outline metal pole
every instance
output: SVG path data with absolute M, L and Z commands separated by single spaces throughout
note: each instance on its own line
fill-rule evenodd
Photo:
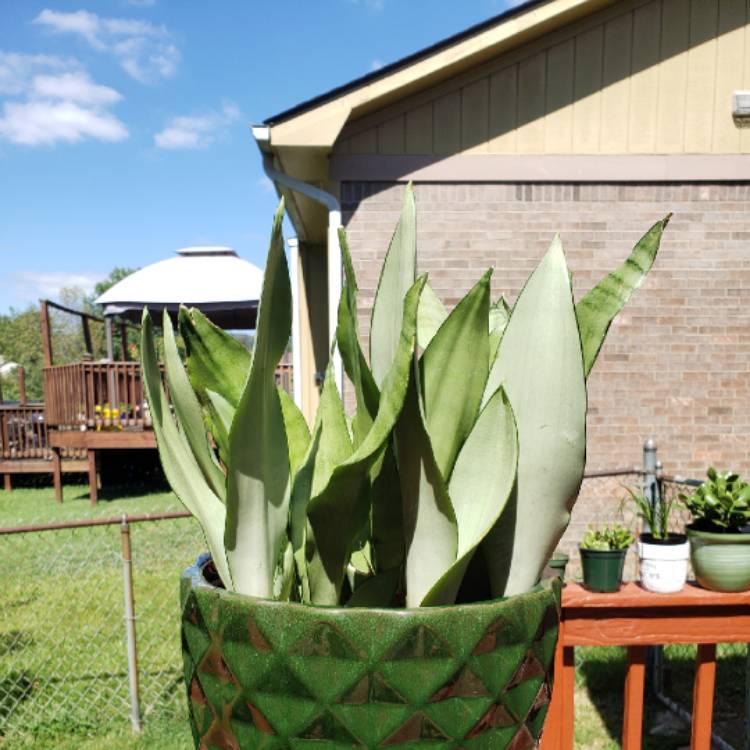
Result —
M 649 437 L 643 444 L 643 493 L 654 508 L 659 501 L 659 497 L 657 477 L 657 447 L 655 441 Z M 655 694 L 661 694 L 663 685 L 662 654 L 661 647 L 657 646 L 647 647 L 646 658 L 646 680 L 647 684 Z M 651 531 L 648 525 L 644 520 L 643 531 Z
M 126 633 L 128 666 L 129 687 L 131 708 L 131 723 L 133 732 L 138 734 L 141 730 L 141 723 L 139 693 L 139 684 L 133 590 L 130 531 L 127 516 L 123 514 L 120 526 L 121 532 L 124 591 L 124 617 Z

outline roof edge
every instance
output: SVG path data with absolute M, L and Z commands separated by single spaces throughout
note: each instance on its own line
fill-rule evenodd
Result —
M 386 77 L 413 64 L 460 43 L 473 36 L 539 6 L 547 3 L 552 0 L 528 0 L 521 5 L 518 5 L 429 46 L 374 71 L 305 101 L 264 120 L 263 125 L 271 127 L 335 99 L 356 89 Z

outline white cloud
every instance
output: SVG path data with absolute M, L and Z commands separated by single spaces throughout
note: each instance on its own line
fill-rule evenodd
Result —
M 119 101 L 123 98 L 117 91 L 109 87 L 100 85 L 91 80 L 85 71 L 73 73 L 65 73 L 58 75 L 41 75 L 35 76 L 31 84 L 31 94 L 35 97 L 66 100 L 89 104 L 111 104 Z
M 275 194 L 276 190 L 273 181 L 265 175 L 257 179 L 257 186 L 264 192 L 270 194 Z
M 33 21 L 54 33 L 75 35 L 83 39 L 96 51 L 113 55 L 128 74 L 141 82 L 147 83 L 174 75 L 180 60 L 180 53 L 166 27 L 138 19 L 108 18 L 83 10 L 72 12 L 62 12 L 45 9 Z
M 202 148 L 209 145 L 225 132 L 226 128 L 240 117 L 239 109 L 233 103 L 226 103 L 220 111 L 215 111 L 196 116 L 178 116 L 169 121 L 165 128 L 154 136 L 155 145 L 159 148 L 173 150 Z
M 12 287 L 16 297 L 21 303 L 34 302 L 40 299 L 53 298 L 58 298 L 62 289 L 74 287 L 82 289 L 86 293 L 93 292 L 95 284 L 102 279 L 102 274 L 93 272 L 78 272 L 56 271 L 48 272 L 26 271 L 19 271 L 10 275 L 6 283 Z
M 17 98 L 4 101 L 0 110 L 0 138 L 12 143 L 30 146 L 51 145 L 58 142 L 73 143 L 89 138 L 113 143 L 128 138 L 128 131 L 124 124 L 107 109 L 123 97 L 115 89 L 95 83 L 77 61 L 44 55 L 28 55 L 0 51 L 0 93 Z
M 50 55 L 38 54 L 10 53 L 0 50 L 0 94 L 15 95 L 23 93 L 26 89 L 32 76 L 42 71 L 60 71 L 78 68 L 77 61 Z
M 380 59 L 375 59 L 371 61 L 370 66 L 370 72 L 374 72 L 383 68 L 384 64 Z
M 3 106 L 2 116 L 0 120 L 0 137 L 4 138 L 12 143 L 33 146 L 38 145 L 51 145 L 57 142 L 76 143 L 88 138 L 109 142 L 116 142 L 128 138 L 129 134 L 124 124 L 111 113 L 96 107 L 83 107 L 73 101 L 27 101 L 25 102 L 6 102 Z

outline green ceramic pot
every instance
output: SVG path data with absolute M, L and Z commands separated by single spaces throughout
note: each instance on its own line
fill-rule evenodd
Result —
M 691 549 L 691 561 L 696 578 L 701 586 L 710 590 L 725 592 L 738 592 L 750 589 L 750 533 L 724 533 L 701 531 L 688 526 L 687 533 Z
M 625 559 L 627 550 L 595 550 L 580 548 L 580 552 L 583 571 L 583 582 L 585 587 L 594 592 L 608 593 L 618 591 L 621 585 Z
M 301 748 L 407 748 L 523 750 L 537 747 L 549 703 L 560 608 L 560 583 L 555 577 L 525 595 L 475 604 L 405 610 L 328 608 L 250 598 L 208 584 L 198 564 L 184 573 L 181 582 L 183 656 L 191 723 L 196 749 Z

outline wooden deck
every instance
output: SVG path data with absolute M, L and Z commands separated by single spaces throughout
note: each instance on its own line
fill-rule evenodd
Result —
M 12 489 L 12 474 L 52 473 L 57 502 L 63 501 L 62 473 L 88 472 L 91 503 L 97 503 L 100 480 L 98 469 L 98 452 L 102 450 L 153 450 L 157 447 L 145 398 L 139 363 L 127 361 L 83 361 L 70 364 L 46 366 L 43 371 L 45 402 L 21 405 L 0 405 L 0 443 L 2 447 L 0 471 L 4 476 L 4 489 Z M 290 364 L 282 364 L 276 370 L 276 383 L 291 393 L 292 387 L 292 369 Z

